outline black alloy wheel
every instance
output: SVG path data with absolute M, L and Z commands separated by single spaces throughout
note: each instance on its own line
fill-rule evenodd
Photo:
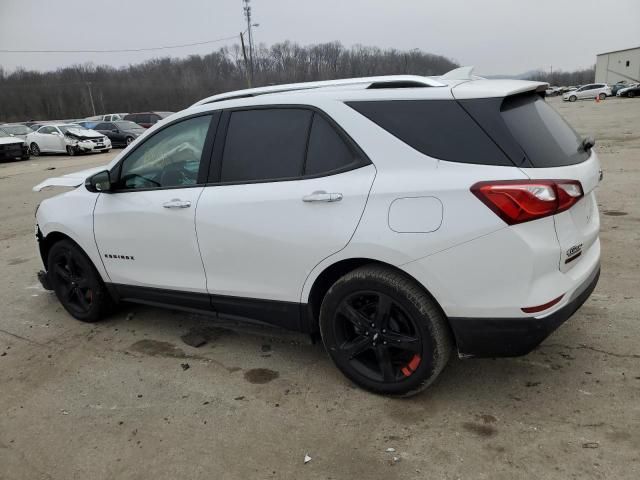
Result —
M 369 378 L 384 382 L 395 382 L 411 375 L 420 363 L 423 346 L 421 336 L 413 318 L 406 313 L 400 305 L 384 293 L 369 291 L 361 291 L 344 298 L 340 304 L 336 313 L 338 322 L 336 337 L 339 352 L 353 368 Z
M 81 321 L 92 322 L 102 319 L 110 304 L 110 299 L 107 291 L 92 263 L 77 245 L 68 240 L 63 240 L 53 245 L 48 258 L 48 276 L 56 295 L 63 306 L 72 316 Z
M 403 273 L 386 266 L 370 265 L 354 270 L 340 279 L 329 289 L 322 303 L 320 314 L 320 331 L 327 351 L 338 368 L 352 381 L 371 392 L 402 396 L 415 394 L 430 385 L 444 368 L 450 355 L 452 343 L 446 321 L 439 307 L 422 287 Z

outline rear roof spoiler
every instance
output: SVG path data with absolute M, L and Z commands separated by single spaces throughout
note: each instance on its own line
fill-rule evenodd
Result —
M 548 87 L 549 83 L 521 80 L 498 79 L 494 80 L 481 80 L 464 82 L 452 87 L 452 93 L 455 98 L 459 100 L 464 99 L 504 97 L 529 92 L 542 94 Z

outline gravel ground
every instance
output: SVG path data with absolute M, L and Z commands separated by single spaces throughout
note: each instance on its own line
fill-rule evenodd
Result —
M 41 268 L 33 236 L 33 212 L 39 200 L 56 192 L 31 193 L 31 187 L 45 178 L 99 165 L 118 152 L 77 157 L 47 156 L 0 166 L 0 479 L 126 479 L 367 478 L 510 479 L 519 478 L 640 479 L 640 201 L 640 100 L 616 99 L 563 103 L 556 98 L 549 101 L 583 134 L 594 134 L 605 174 L 598 196 L 602 222 L 602 276 L 595 292 L 578 313 L 529 356 L 514 359 L 452 360 L 437 383 L 422 395 L 406 400 L 390 399 L 362 392 L 344 379 L 332 365 L 320 345 L 312 345 L 303 337 L 262 329 L 220 325 L 192 315 L 139 306 L 126 306 L 106 321 L 95 325 L 80 324 L 65 313 L 53 296 L 39 287 L 34 273 Z M 197 349 L 184 344 L 180 337 L 190 332 L 206 335 L 209 343 Z M 305 453 L 312 459 L 304 465 Z

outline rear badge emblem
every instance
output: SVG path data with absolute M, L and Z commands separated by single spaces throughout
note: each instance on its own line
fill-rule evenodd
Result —
M 583 244 L 579 244 L 579 245 L 572 246 L 572 247 L 568 249 L 566 253 L 567 257 L 571 257 L 576 255 L 576 254 L 580 253 L 582 248 Z

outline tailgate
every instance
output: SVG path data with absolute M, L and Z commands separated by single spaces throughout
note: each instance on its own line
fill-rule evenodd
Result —
M 569 209 L 554 216 L 555 229 L 561 249 L 559 261 L 559 269 L 564 272 L 568 271 L 579 263 L 598 238 L 599 228 L 599 215 L 595 195 L 595 191 L 600 179 L 600 165 L 595 151 L 591 150 L 591 154 L 587 161 L 578 164 L 548 168 L 521 168 L 523 172 L 532 179 L 544 179 L 577 180 L 581 183 L 585 196 Z

